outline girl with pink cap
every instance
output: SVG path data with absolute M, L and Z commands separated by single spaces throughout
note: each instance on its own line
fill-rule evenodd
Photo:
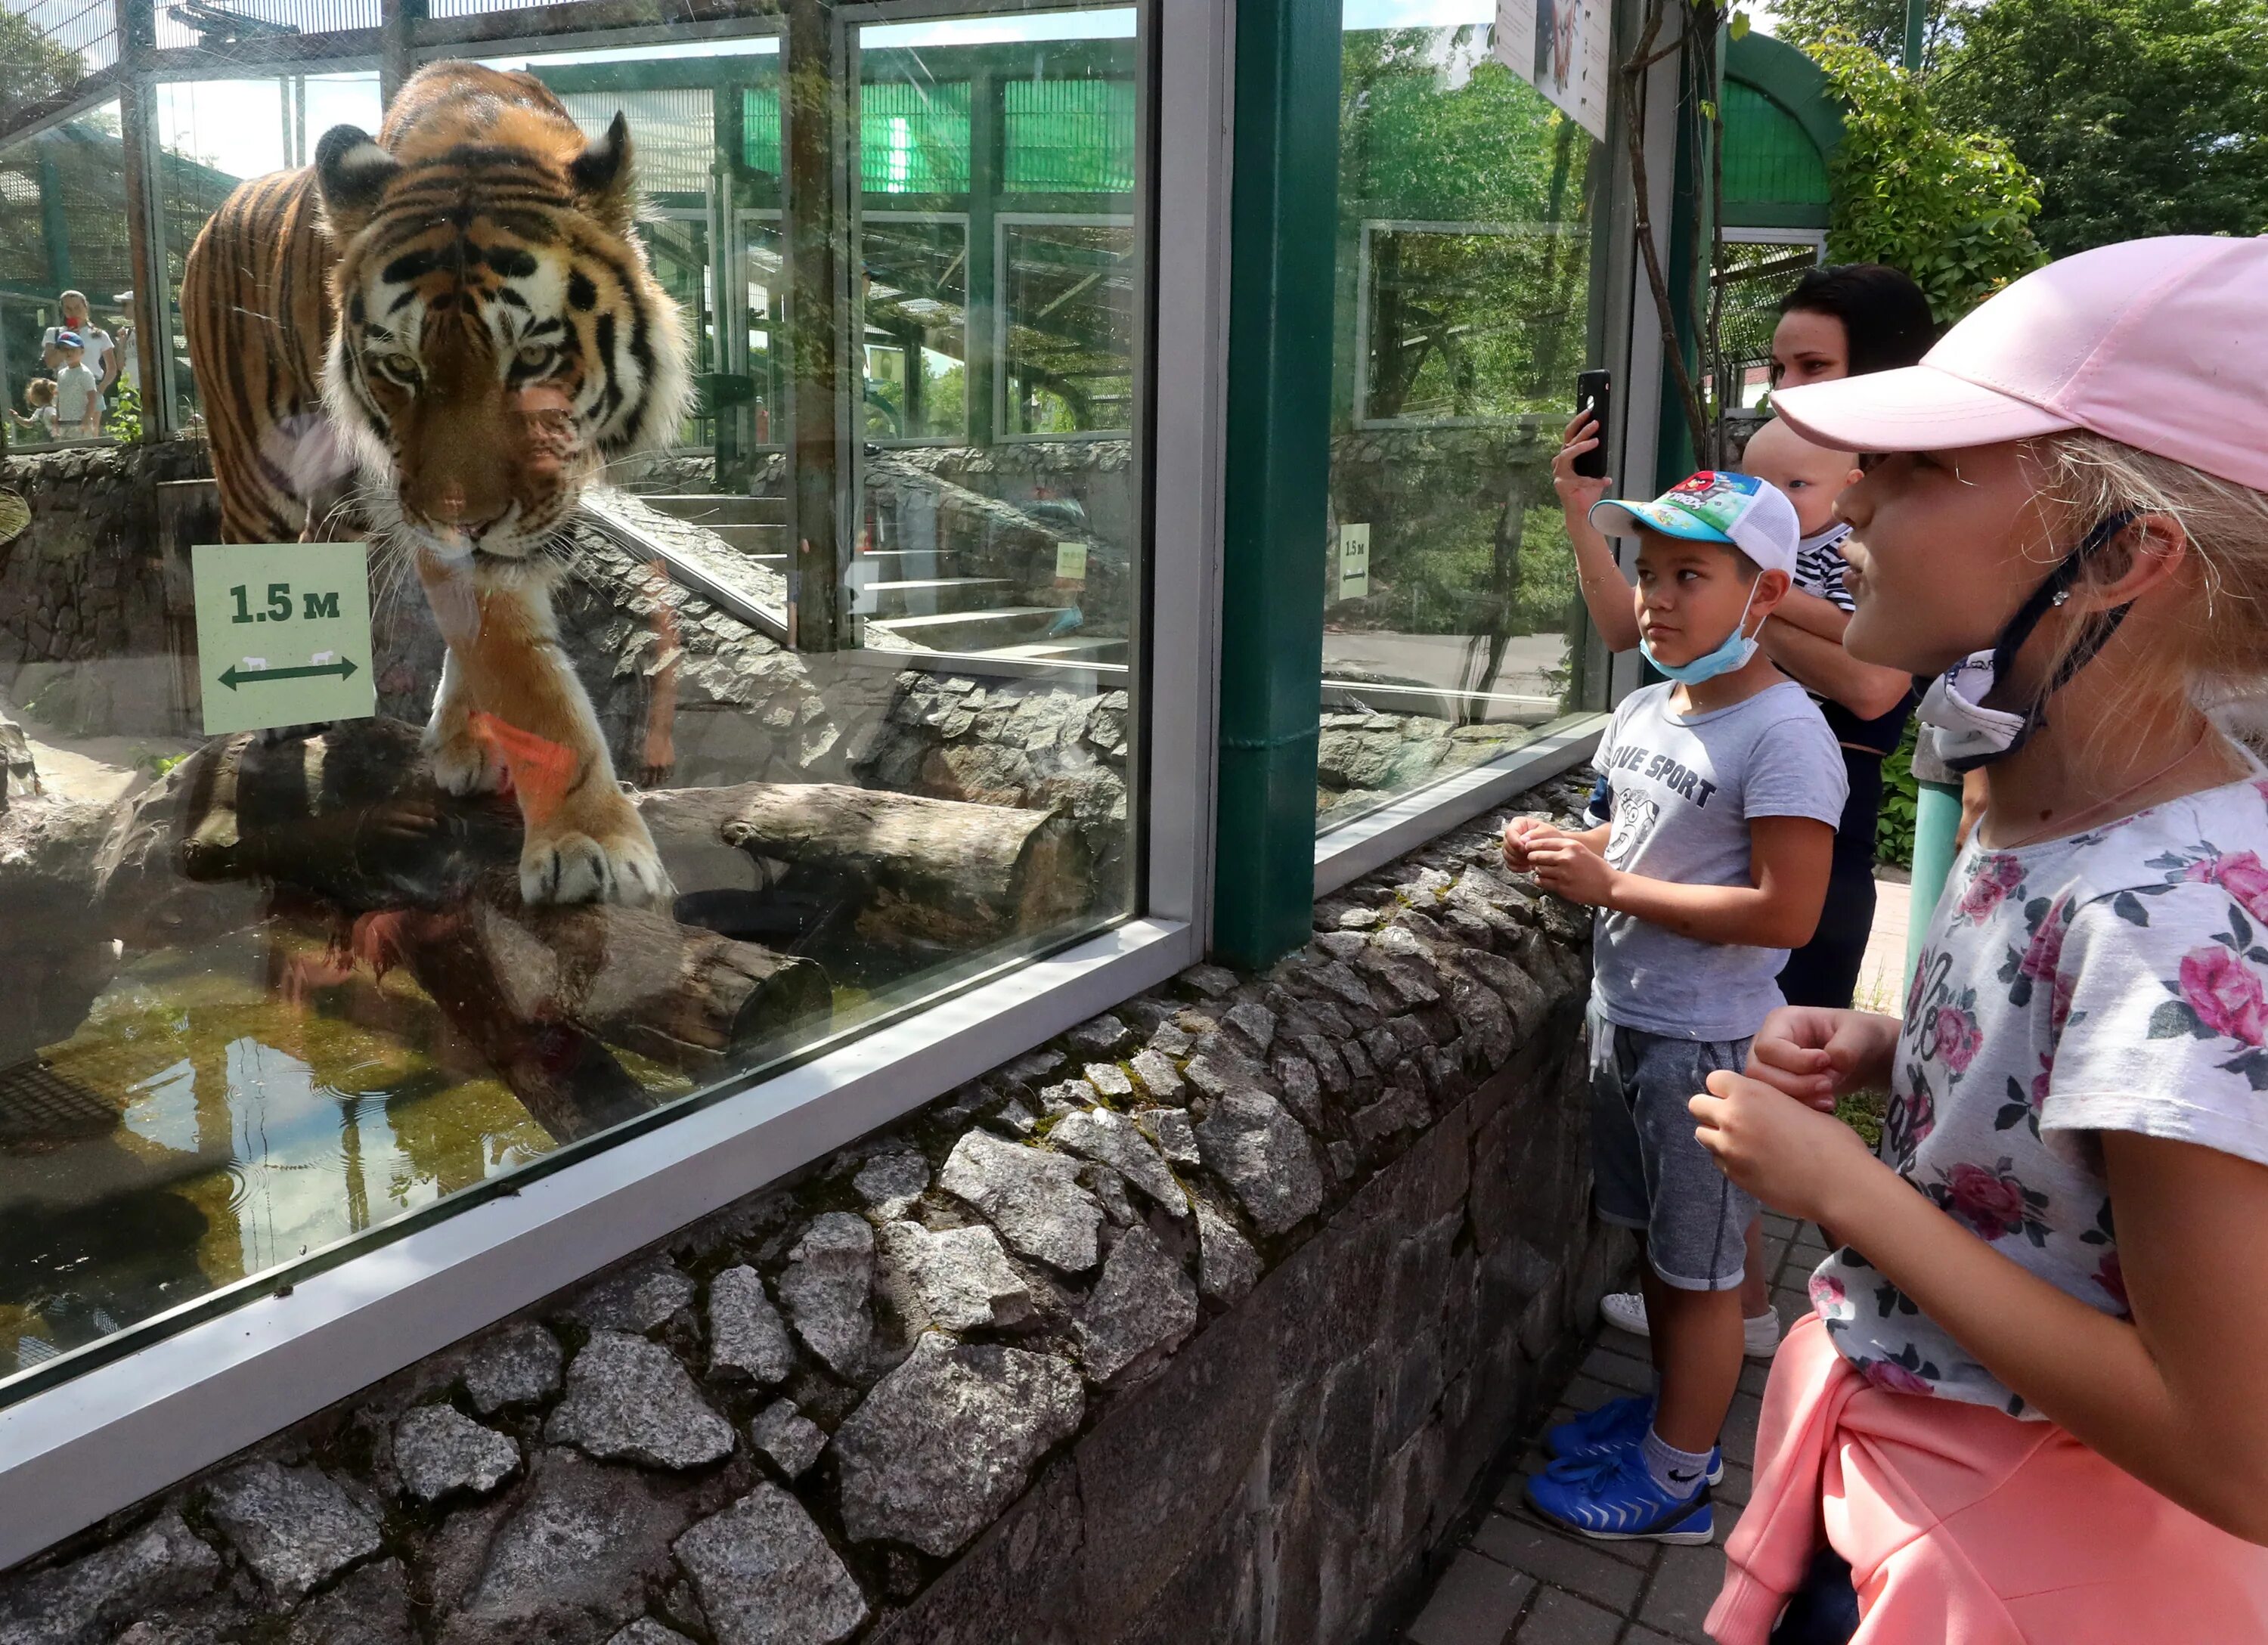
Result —
M 1726 1645 L 1818 1639 L 1992 1645 L 2268 1641 L 2268 776 L 2206 718 L 2217 699 L 2268 676 L 2268 240 L 2174 236 L 2081 253 L 2020 280 L 1953 329 L 1917 367 L 1783 390 L 1776 408 L 1808 439 L 1872 454 L 1839 508 L 1852 523 L 1851 653 L 1934 679 L 1921 708 L 1956 768 L 1984 771 L 1990 800 L 1929 926 L 1903 1020 L 1791 1007 L 1766 1021 L 1745 1076 L 1719 1073 L 1690 1104 L 1705 1143 L 1739 1186 L 1845 1239 L 1811 1280 L 1814 1309 L 1781 1346 L 1766 1396 L 1754 1497 L 1727 1548 L 1732 1568 L 1708 1627 Z M 1891 1091 L 1879 1155 L 1823 1110 L 1843 1090 Z

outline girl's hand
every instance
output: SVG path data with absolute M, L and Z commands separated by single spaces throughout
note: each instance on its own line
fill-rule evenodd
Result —
M 1571 519 L 1587 520 L 1590 508 L 1609 492 L 1612 484 L 1611 477 L 1594 478 L 1574 473 L 1573 460 L 1599 447 L 1602 436 L 1594 416 L 1589 411 L 1580 412 L 1565 430 L 1562 446 L 1551 462 L 1554 488 L 1564 510 Z
M 1848 1204 L 1852 1188 L 1867 1172 L 1886 1169 L 1850 1127 L 1762 1081 L 1721 1070 L 1708 1076 L 1706 1091 L 1690 1099 L 1689 1110 L 1698 1123 L 1697 1136 L 1730 1181 L 1780 1213 L 1814 1222 L 1832 1222 Z
M 1570 901 L 1595 907 L 1608 907 L 1618 872 L 1591 847 L 1576 837 L 1562 834 L 1547 840 L 1530 842 L 1527 859 L 1540 886 Z
M 1563 837 L 1565 832 L 1542 817 L 1522 816 L 1513 818 L 1506 824 L 1502 839 L 1503 854 L 1507 867 L 1517 872 L 1528 872 L 1531 866 L 1529 852 L 1532 847 L 1546 840 Z
M 1831 1115 L 1837 1096 L 1852 1089 L 1887 1088 L 1899 1026 L 1896 1020 L 1853 1011 L 1785 1006 L 1771 1014 L 1754 1038 L 1747 1076 Z

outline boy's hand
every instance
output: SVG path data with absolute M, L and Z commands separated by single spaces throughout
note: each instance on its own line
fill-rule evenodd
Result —
M 1528 863 L 1540 886 L 1572 902 L 1596 907 L 1608 907 L 1618 872 L 1585 842 L 1573 836 L 1560 834 L 1555 838 L 1530 843 L 1528 853 Z
M 1574 472 L 1574 459 L 1599 447 L 1601 432 L 1594 417 L 1590 411 L 1580 412 L 1565 431 L 1562 446 L 1551 462 L 1554 489 L 1567 517 L 1587 521 L 1590 508 L 1609 492 L 1612 485 L 1611 477 L 1592 478 Z
M 1852 1089 L 1887 1085 L 1898 1027 L 1895 1020 L 1854 1011 L 1785 1006 L 1770 1014 L 1753 1041 L 1747 1075 L 1825 1113 L 1833 1113 L 1837 1095 Z
M 1534 846 L 1547 840 L 1563 837 L 1565 832 L 1543 818 L 1533 816 L 1519 816 L 1506 823 L 1502 840 L 1503 853 L 1507 867 L 1517 872 L 1528 872 L 1532 867 L 1530 852 Z
M 1697 1138 L 1731 1182 L 1778 1211 L 1812 1222 L 1831 1222 L 1848 1205 L 1852 1185 L 1870 1170 L 1884 1169 L 1852 1128 L 1760 1081 L 1721 1070 L 1707 1076 L 1707 1091 L 1690 1098 L 1688 1109 L 1697 1123 Z

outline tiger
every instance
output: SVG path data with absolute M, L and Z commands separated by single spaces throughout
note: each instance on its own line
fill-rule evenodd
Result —
M 246 181 L 232 193 L 199 235 L 186 262 L 181 309 L 210 445 L 225 542 L 269 542 L 320 538 L 353 507 L 379 542 L 410 557 L 446 648 L 423 747 L 438 786 L 460 795 L 512 787 L 526 830 L 518 875 L 525 902 L 656 904 L 674 891 L 646 828 L 619 785 L 592 704 L 566 657 L 550 605 L 556 537 L 602 467 L 664 444 L 680 424 L 691 391 L 685 323 L 630 231 L 638 206 L 630 130 L 619 111 L 603 135 L 587 139 L 555 94 L 532 76 L 446 61 L 427 66 L 401 87 L 374 139 L 357 126 L 335 126 L 319 140 L 313 166 Z

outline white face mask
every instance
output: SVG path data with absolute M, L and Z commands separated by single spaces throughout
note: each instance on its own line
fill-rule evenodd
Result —
M 1984 706 L 1983 700 L 1990 692 L 1997 678 L 1992 652 L 1975 653 L 1933 682 L 1918 708 L 1920 719 L 1940 734 L 1937 749 L 1945 763 L 1956 771 L 1965 771 L 2007 753 L 2018 743 L 2028 728 L 2029 717 Z

